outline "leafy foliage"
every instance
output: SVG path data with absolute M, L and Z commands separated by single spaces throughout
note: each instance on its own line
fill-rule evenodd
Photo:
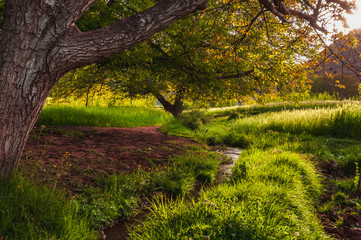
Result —
M 300 65 L 302 59 L 313 56 L 317 47 L 315 37 L 311 33 L 311 28 L 300 21 L 296 21 L 291 25 L 285 25 L 279 24 L 275 16 L 268 12 L 264 12 L 257 1 L 226 1 L 212 0 L 208 10 L 191 16 L 174 24 L 169 28 L 155 35 L 152 39 L 118 55 L 103 63 L 86 71 L 81 77 L 72 79 L 74 84 L 61 84 L 70 80 L 65 78 L 60 81 L 59 86 L 65 89 L 80 88 L 84 95 L 91 88 L 89 84 L 107 84 L 110 91 L 128 93 L 130 97 L 150 94 L 171 104 L 177 99 L 181 101 L 195 102 L 199 105 L 206 105 L 213 102 L 235 99 L 240 100 L 248 96 L 263 96 L 268 93 L 282 92 L 286 95 L 293 91 L 305 91 L 305 75 L 304 66 Z M 133 2 L 115 1 L 110 4 L 105 1 L 98 1 L 78 23 L 79 28 L 83 30 L 95 29 L 109 24 L 117 19 L 150 6 L 153 1 L 137 1 Z M 53 96 L 59 95 L 61 91 L 54 91 Z M 81 81 L 80 85 L 74 82 Z
M 217 101 L 221 99 L 240 99 L 246 95 L 262 94 L 277 91 L 290 91 L 303 81 L 303 68 L 297 64 L 296 60 L 302 56 L 310 56 L 315 53 L 311 46 L 305 43 L 311 39 L 302 37 L 309 34 L 310 29 L 302 25 L 293 27 L 300 27 L 304 29 L 292 34 L 288 26 L 276 24 L 274 16 L 270 14 L 262 14 L 257 1 L 235 3 L 233 2 L 228 4 L 223 1 L 211 1 L 210 10 L 176 23 L 170 28 L 158 34 L 148 42 L 142 44 L 132 51 L 126 52 L 124 57 L 114 61 L 116 69 L 124 70 L 127 75 L 122 84 L 130 94 L 142 94 L 151 93 L 156 96 L 158 95 L 167 96 L 170 101 L 179 95 L 190 101 Z M 130 65 L 124 65 L 124 61 Z

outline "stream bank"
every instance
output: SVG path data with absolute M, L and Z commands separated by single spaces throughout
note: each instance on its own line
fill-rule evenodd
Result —
M 150 205 L 149 201 L 143 201 L 143 205 L 137 214 L 131 219 L 122 219 L 116 224 L 112 227 L 105 230 L 101 233 L 102 237 L 101 239 L 112 240 L 129 239 L 129 233 L 128 228 L 135 224 L 140 224 L 141 221 L 144 220 L 149 212 L 148 208 Z M 239 157 L 243 149 L 232 147 L 226 147 L 228 148 L 216 151 L 228 157 L 230 161 L 221 164 L 217 178 L 216 182 L 218 184 L 222 182 L 230 180 L 231 175 L 232 173 L 232 169 Z M 200 190 L 200 187 L 196 187 L 196 189 Z M 160 194 L 155 194 L 155 197 L 159 195 Z M 191 194 L 194 195 L 195 193 Z

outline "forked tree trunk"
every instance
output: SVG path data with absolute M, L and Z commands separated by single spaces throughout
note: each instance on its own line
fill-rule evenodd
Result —
M 19 162 L 26 140 L 40 113 L 51 88 L 62 75 L 75 68 L 96 62 L 128 48 L 148 38 L 177 20 L 196 10 L 205 8 L 207 0 L 164 0 L 143 12 L 121 20 L 113 25 L 94 31 L 83 33 L 79 32 L 74 23 L 96 0 L 5 0 L 3 29 L 0 38 L 0 177 L 7 177 L 15 170 Z
M 160 94 L 161 93 L 155 92 L 157 93 L 152 93 L 154 97 L 158 98 L 157 99 L 162 105 L 164 109 L 173 115 L 173 117 L 177 118 L 183 111 L 183 99 L 181 95 L 177 94 L 176 96 L 173 104 L 171 103 Z

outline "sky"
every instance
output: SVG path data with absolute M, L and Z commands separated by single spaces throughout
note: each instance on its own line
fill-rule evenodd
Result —
M 354 14 L 352 15 L 346 14 L 346 18 L 351 29 L 349 30 L 357 28 L 355 29 L 361 28 L 361 0 L 356 0 L 356 5 L 358 9 L 356 10 L 354 10 Z

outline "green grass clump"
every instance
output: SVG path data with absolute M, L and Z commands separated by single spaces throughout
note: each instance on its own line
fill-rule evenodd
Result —
M 162 131 L 172 135 L 180 135 L 192 137 L 204 143 L 211 145 L 224 145 L 243 148 L 241 149 L 260 149 L 266 151 L 275 148 L 284 151 L 292 151 L 301 154 L 310 154 L 312 158 L 322 166 L 326 166 L 330 173 L 336 176 L 350 176 L 354 175 L 356 162 L 361 165 L 360 145 L 359 141 L 361 138 L 361 106 L 355 103 L 342 103 L 330 108 L 322 108 L 276 112 L 268 112 L 252 116 L 230 120 L 225 116 L 216 118 L 196 130 L 192 130 L 177 127 L 181 125 L 175 120 L 168 122 L 161 127 Z M 327 167 L 328 164 L 334 167 Z
M 36 184 L 19 176 L 15 176 L 0 182 L 0 238 L 9 240 L 18 239 L 32 239 L 36 240 L 41 239 L 63 240 L 74 239 L 95 240 L 99 238 L 97 231 L 91 228 L 90 223 L 86 215 L 80 213 L 78 204 L 66 198 L 64 194 L 59 191 L 37 186 Z
M 155 203 L 149 216 L 141 225 L 134 228 L 132 234 L 132 239 L 242 239 L 328 239 L 318 221 L 314 211 L 312 199 L 309 194 L 319 193 L 321 187 L 320 180 L 312 165 L 308 162 L 294 154 L 286 153 L 257 152 L 250 153 L 235 166 L 235 171 L 245 170 L 246 174 L 237 175 L 231 183 L 226 183 L 202 192 L 199 201 L 192 200 L 188 202 L 181 199 L 175 202 L 166 202 L 162 200 Z M 284 173 L 287 168 L 290 173 Z
M 235 181 L 239 181 L 244 180 L 249 182 L 254 181 L 260 181 L 266 183 L 273 183 L 277 185 L 298 189 L 302 189 L 307 192 L 308 195 L 317 198 L 321 193 L 321 186 L 320 177 L 309 160 L 302 158 L 297 154 L 290 152 L 284 152 L 277 150 L 268 151 L 264 152 L 259 150 L 252 150 L 244 152 L 241 158 L 236 163 L 236 164 L 232 170 L 233 174 L 231 178 Z
M 76 202 L 79 206 L 79 211 L 87 216 L 94 229 L 99 229 L 107 227 L 117 219 L 129 216 L 133 213 L 133 209 L 137 204 L 138 198 L 135 194 L 136 190 L 128 186 L 127 185 L 126 180 L 130 178 L 125 175 L 117 176 L 109 176 L 106 181 L 102 183 L 102 187 L 99 188 L 91 187 L 87 189 L 79 196 L 72 201 Z
M 156 166 L 151 169 L 144 169 L 140 166 L 133 174 L 114 176 L 107 180 L 106 185 L 111 185 L 122 186 L 125 191 L 133 195 L 144 195 L 149 196 L 155 191 L 162 191 L 178 195 L 184 195 L 190 191 L 197 180 L 203 183 L 209 183 L 215 180 L 219 168 L 220 162 L 217 153 L 211 153 L 204 151 L 191 151 L 185 154 L 170 159 L 168 164 L 164 166 Z
M 64 105 L 48 105 L 50 106 L 45 106 L 38 119 L 38 125 L 55 126 L 86 126 L 109 127 L 130 127 L 151 126 L 160 125 L 170 119 L 171 115 L 160 109 L 130 106 L 118 107 L 88 107 Z

